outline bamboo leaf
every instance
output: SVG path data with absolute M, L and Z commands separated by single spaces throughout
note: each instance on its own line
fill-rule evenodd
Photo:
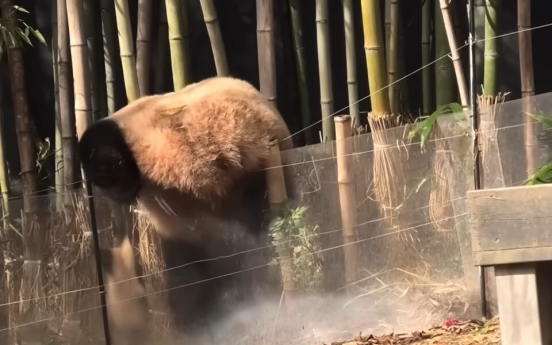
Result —
M 15 30 L 19 37 L 21 37 L 25 42 L 31 46 L 33 46 L 31 41 L 30 40 L 28 36 L 28 33 L 23 31 L 21 28 L 17 27 L 16 26 Z
M 409 132 L 408 137 L 410 139 L 414 138 L 416 135 L 420 135 L 420 144 L 423 149 L 438 117 L 448 114 L 452 113 L 457 121 L 460 121 L 464 119 L 462 115 L 463 109 L 462 105 L 455 102 L 448 104 L 442 106 L 421 122 L 420 122 Z
M 534 118 L 539 122 L 549 129 L 552 129 L 552 118 L 542 115 L 535 115 L 527 113 L 526 114 Z
M 45 45 L 47 45 L 45 38 L 43 36 L 39 30 L 33 29 L 31 27 L 31 32 L 39 41 L 41 43 Z
M 534 174 L 527 179 L 524 183 L 526 185 L 535 185 L 551 183 L 552 181 L 552 162 L 551 162 L 546 165 L 542 167 Z
M 29 14 L 27 13 L 29 13 L 27 10 L 20 6 L 14 5 L 13 8 L 18 11 L 25 13 Z

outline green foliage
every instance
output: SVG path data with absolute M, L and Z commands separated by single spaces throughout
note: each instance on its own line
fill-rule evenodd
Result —
M 454 102 L 440 107 L 434 112 L 416 125 L 409 133 L 407 138 L 411 139 L 418 135 L 420 136 L 420 144 L 423 149 L 435 124 L 437 120 L 440 116 L 452 113 L 458 123 L 464 128 L 468 127 L 466 121 L 463 115 L 463 107 L 458 103 Z
M 534 185 L 550 183 L 552 182 L 552 161 L 546 165 L 542 167 L 534 174 L 527 179 L 524 183 L 526 185 Z M 541 123 L 546 129 L 552 129 L 552 118 L 543 115 L 537 114 L 537 115 L 525 113 L 537 120 L 537 122 Z
M 293 270 L 293 281 L 305 290 L 314 291 L 318 290 L 321 286 L 323 274 L 322 257 L 318 254 L 321 249 L 317 232 L 318 226 L 312 227 L 307 224 L 305 218 L 307 207 L 302 206 L 294 209 L 285 208 L 271 219 L 269 230 L 273 245 L 277 248 L 278 253 L 290 253 Z
M 19 47 L 23 41 L 31 46 L 33 46 L 30 36 L 33 36 L 42 44 L 46 45 L 46 41 L 40 31 L 33 28 L 27 24 L 22 19 L 18 19 L 19 25 L 16 22 L 12 28 L 4 19 L 0 19 L 0 60 L 3 55 L 5 49 L 12 46 Z M 21 6 L 13 6 L 13 10 L 28 14 L 29 12 Z

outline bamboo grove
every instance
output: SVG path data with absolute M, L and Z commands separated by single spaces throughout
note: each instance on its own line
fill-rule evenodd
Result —
M 57 326 L 69 340 L 94 339 L 99 332 L 93 321 L 99 314 L 90 313 L 85 327 L 75 327 L 71 314 L 99 303 L 96 290 L 84 291 L 53 307 L 46 297 L 52 288 L 49 279 L 56 274 L 60 291 L 71 291 L 97 285 L 93 279 L 95 268 L 89 258 L 94 244 L 82 234 L 90 232 L 89 223 L 88 200 L 79 193 L 84 188 L 75 145 L 88 125 L 141 97 L 161 92 L 167 82 L 176 91 L 195 81 L 190 65 L 196 51 L 190 42 L 191 25 L 190 10 L 193 1 L 200 7 L 212 55 L 205 63 L 213 63 L 218 76 L 234 75 L 227 43 L 230 34 L 221 30 L 220 19 L 226 14 L 219 11 L 220 0 L 136 0 L 136 6 L 129 6 L 129 0 L 51 0 L 51 40 L 45 40 L 41 33 L 25 23 L 28 11 L 11 0 L 1 0 L 0 42 L 3 59 L 7 61 L 13 108 L 12 114 L 4 112 L 0 99 L 0 118 L 14 117 L 21 173 L 8 172 L 5 127 L 0 123 L 0 183 L 3 232 L 0 237 L 0 258 L 4 258 L 0 272 L 6 272 L 0 278 L 0 306 L 19 299 L 27 302 L 0 308 L 0 329 L 44 319 L 53 313 L 52 308 L 67 316 Z M 251 80 L 278 109 L 282 102 L 278 94 L 277 64 L 279 26 L 289 25 L 290 62 L 298 112 L 283 115 L 289 122 L 292 117 L 302 130 L 297 135 L 308 145 L 348 137 L 353 133 L 371 132 L 374 143 L 373 175 L 375 196 L 391 226 L 401 222 L 400 206 L 407 197 L 402 185 L 405 179 L 400 150 L 388 149 L 397 144 L 385 134 L 387 130 L 433 116 L 437 110 L 452 104 L 469 105 L 464 44 L 466 33 L 461 27 L 467 22 L 465 7 L 449 0 L 417 0 L 420 27 L 420 67 L 409 66 L 405 32 L 411 24 L 411 14 L 404 10 L 406 0 L 341 0 L 340 5 L 344 46 L 337 46 L 331 39 L 335 24 L 330 21 L 330 0 L 314 0 L 314 13 L 307 15 L 304 0 L 256 0 L 256 51 L 246 52 L 257 56 L 259 80 Z M 51 49 L 55 106 L 55 135 L 53 140 L 39 138 L 36 127 L 36 115 L 30 114 L 23 56 L 32 53 L 38 43 Z M 478 101 L 481 108 L 504 102 L 505 96 L 500 92 L 501 58 L 500 40 L 495 38 L 501 34 L 501 0 L 486 0 L 479 20 L 484 26 L 484 81 Z M 531 30 L 519 33 L 520 75 L 525 111 L 529 113 L 535 108 L 528 98 L 535 93 L 531 36 Z M 46 214 L 38 198 L 41 166 L 50 155 L 55 160 L 54 189 L 59 219 Z M 104 220 L 100 227 L 130 228 L 141 221 L 129 208 L 96 201 L 97 206 L 110 209 L 111 218 Z M 0 332 L 0 344 L 11 344 L 14 339 L 39 344 L 44 331 L 38 323 L 33 330 Z M 534 130 L 529 121 L 525 131 L 527 169 L 531 173 L 536 171 Z M 9 189 L 15 174 L 21 178 L 23 206 L 21 214 L 11 212 L 9 199 L 16 194 Z M 531 1 L 518 0 L 518 27 L 523 30 L 531 27 Z M 332 51 L 344 51 L 346 78 L 337 78 L 332 72 Z M 339 115 L 347 114 L 351 117 L 334 120 L 337 109 L 333 92 L 338 88 L 346 88 L 348 109 L 339 111 Z M 318 83 L 311 83 L 307 46 L 310 41 L 315 42 Z M 410 74 L 419 68 L 420 109 L 413 108 Z M 142 237 L 138 255 L 158 255 L 149 245 L 157 240 L 150 230 L 146 239 Z M 100 240 L 105 247 L 118 240 L 107 232 L 101 232 Z M 368 85 L 370 97 L 359 92 L 361 82 Z M 314 93 L 320 100 L 315 109 L 310 99 Z M 10 230 L 17 223 L 21 231 L 16 237 Z M 294 290 L 293 282 L 284 281 L 285 289 Z M 170 64 L 170 74 L 162 73 L 165 63 Z M 117 93 L 123 93 L 125 102 L 117 102 Z M 444 162 L 436 162 L 437 169 L 447 169 Z M 307 37 L 307 26 L 316 34 Z M 162 267 L 146 268 L 157 273 Z M 168 324 L 168 320 L 160 318 L 159 323 Z

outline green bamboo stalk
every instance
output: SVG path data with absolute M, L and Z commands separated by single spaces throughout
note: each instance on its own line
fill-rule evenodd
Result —
M 494 39 L 499 33 L 499 20 L 500 16 L 501 0 L 486 0 L 485 21 L 485 32 L 484 67 L 484 96 L 497 96 L 498 92 L 498 72 L 499 54 L 498 49 L 499 39 Z
M 116 44 L 117 30 L 114 15 L 114 2 L 111 0 L 100 0 L 102 29 L 103 44 L 105 75 L 106 92 L 107 100 L 107 114 L 108 116 L 112 114 L 117 110 L 117 106 L 115 90 L 116 57 Z
M 115 0 L 115 10 L 117 27 L 119 34 L 119 43 L 120 55 L 123 68 L 123 74 L 128 104 L 138 99 L 140 95 L 138 80 L 134 55 L 133 38 L 130 20 L 130 15 L 127 0 Z
M 370 116 L 376 118 L 384 117 L 391 114 L 388 93 L 384 88 L 388 85 L 387 80 L 387 75 L 385 57 L 382 47 L 381 21 L 379 16 L 380 12 L 380 6 L 378 0 L 362 0 L 361 3 L 364 35 L 369 87 L 371 96 L 372 111 Z
M 151 52 L 152 10 L 152 0 L 138 0 L 138 20 L 136 44 L 136 66 L 141 97 L 147 95 L 151 92 L 150 88 Z
M 202 10 L 204 18 L 211 44 L 216 68 L 218 76 L 228 76 L 229 72 L 225 49 L 223 40 L 215 7 L 213 0 L 200 0 Z
M 165 4 L 166 8 L 168 28 L 170 48 L 174 90 L 180 90 L 190 83 L 190 75 L 186 73 L 185 66 L 188 64 L 185 46 L 184 26 L 187 25 L 183 20 L 183 0 L 166 0 Z
M 54 156 L 55 166 L 55 179 L 56 201 L 56 206 L 58 211 L 62 211 L 64 203 L 64 186 L 63 181 L 64 177 L 62 144 L 61 121 L 60 107 L 59 90 L 58 63 L 59 63 L 58 44 L 58 31 L 57 8 L 57 0 L 52 3 L 51 15 L 52 39 L 52 62 L 54 85 L 55 124 L 55 152 Z M 3 158 L 0 158 L 3 162 Z
M 353 126 L 357 126 L 361 124 L 360 119 L 358 100 L 357 71 L 356 60 L 354 23 L 353 8 L 352 0 L 342 0 L 344 17 L 346 49 L 347 79 L 348 89 L 349 109 L 349 113 L 352 119 Z
M 276 72 L 275 48 L 274 41 L 274 11 L 273 0 L 256 0 L 257 32 L 258 64 L 259 71 L 260 90 L 273 105 L 277 107 Z
M 431 0 L 420 0 L 423 2 L 422 13 L 422 38 L 421 42 L 422 56 L 422 66 L 424 67 L 422 71 L 422 84 L 423 102 L 422 111 L 424 116 L 428 116 L 433 112 L 434 106 L 434 101 L 433 97 L 431 68 L 428 67 L 431 62 L 431 48 L 430 44 L 431 30 L 431 11 L 433 8 Z
M 321 104 L 322 116 L 322 141 L 325 142 L 335 139 L 335 124 L 332 117 L 333 113 L 333 92 L 331 67 L 330 48 L 329 14 L 328 9 L 328 0 L 316 0 L 316 13 L 317 35 L 318 60 Z
M 295 62 L 297 70 L 298 85 L 302 118 L 302 123 L 304 129 L 312 124 L 312 117 L 309 103 L 309 99 L 305 54 L 305 49 L 303 41 L 303 36 L 301 14 L 301 0 L 290 0 L 289 2 L 293 33 L 293 42 L 295 54 Z M 314 144 L 316 141 L 316 135 L 310 128 L 305 131 L 306 144 Z
M 99 77 L 100 75 L 98 65 L 99 62 L 97 48 L 96 26 L 98 10 L 97 12 L 98 0 L 84 0 L 83 2 L 85 26 L 86 38 L 88 50 L 88 60 L 90 80 L 90 92 L 92 112 L 92 117 L 93 121 L 99 120 L 102 116 L 102 111 L 100 108 L 100 97 L 99 86 L 100 82 Z
M 390 34 L 389 45 L 388 68 L 389 95 L 390 109 L 392 114 L 398 114 L 400 100 L 399 87 L 397 83 L 398 78 L 397 76 L 399 53 L 398 49 L 399 39 L 399 7 L 398 0 L 390 0 Z
M 190 84 L 191 80 L 191 57 L 190 48 L 189 25 L 189 8 L 188 4 L 189 4 L 188 0 L 182 0 L 182 37 L 185 57 L 184 62 L 184 73 L 187 77 Z M 168 25 L 167 28 L 168 31 Z
M 435 108 L 437 109 L 443 106 L 457 101 L 457 91 L 454 84 L 455 77 L 453 67 L 453 63 L 451 59 L 446 57 L 442 59 L 442 57 L 450 54 L 450 49 L 448 41 L 439 0 L 435 0 L 435 22 L 434 26 L 435 34 L 435 56 L 437 60 L 435 64 L 435 74 L 436 106 Z

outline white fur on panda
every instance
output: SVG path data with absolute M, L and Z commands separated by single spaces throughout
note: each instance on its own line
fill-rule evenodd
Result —
M 135 269 L 132 246 L 128 238 L 126 236 L 120 246 L 110 249 L 111 253 L 112 265 L 110 271 L 105 273 L 106 302 L 108 311 L 108 318 L 116 333 L 121 332 L 126 334 L 145 329 L 148 325 L 148 310 L 143 301 L 146 295 L 145 287 L 138 281 Z

